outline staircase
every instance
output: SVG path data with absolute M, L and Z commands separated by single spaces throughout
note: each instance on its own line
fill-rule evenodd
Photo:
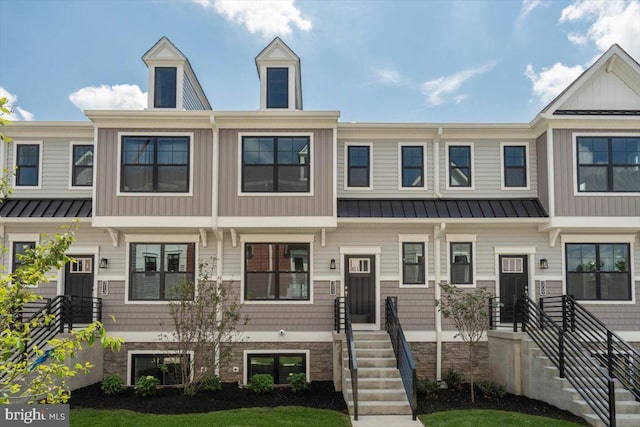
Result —
M 412 413 L 399 371 L 396 366 L 397 363 L 389 336 L 385 331 L 354 331 L 355 356 L 357 360 L 358 372 L 358 410 L 360 415 L 411 415 Z M 343 381 L 349 413 L 353 415 L 354 409 L 351 379 L 349 370 L 348 351 L 343 349 Z

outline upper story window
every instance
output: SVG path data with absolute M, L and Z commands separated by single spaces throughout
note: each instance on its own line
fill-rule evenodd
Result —
M 424 187 L 424 146 L 401 146 L 402 178 L 402 188 Z
M 502 149 L 503 169 L 503 186 L 506 188 L 511 188 L 515 187 L 519 188 L 528 186 L 527 179 L 527 149 L 526 145 L 503 145 Z
M 368 145 L 347 145 L 347 163 L 348 167 L 347 174 L 347 187 L 358 187 L 371 188 L 371 147 Z
M 155 67 L 154 86 L 154 108 L 176 108 L 177 82 L 177 67 Z
M 455 188 L 458 187 L 472 187 L 472 147 L 469 145 L 448 145 L 448 157 L 449 187 Z
M 38 187 L 40 184 L 40 172 L 41 144 L 16 143 L 16 159 L 15 186 L 33 187 Z
M 288 89 L 289 72 L 289 68 L 275 68 L 269 67 L 267 70 L 267 108 L 288 108 L 289 104 L 289 87 Z
M 120 192 L 131 192 L 184 193 L 189 192 L 190 182 L 190 138 L 185 136 L 157 136 L 153 137 L 141 136 L 122 136 Z
M 630 259 L 630 245 L 626 243 L 566 243 L 566 293 L 580 300 L 605 300 L 628 301 L 632 299 L 631 286 Z
M 72 160 L 71 183 L 72 187 L 77 187 L 92 186 L 93 182 L 93 159 L 94 149 L 93 145 L 72 145 Z
M 406 285 L 422 285 L 426 283 L 425 276 L 425 242 L 402 242 L 402 282 Z
M 243 136 L 242 141 L 242 192 L 310 192 L 310 137 L 304 136 L 271 137 L 266 136 Z
M 463 285 L 469 285 L 473 284 L 473 260 L 472 256 L 473 246 L 473 242 L 450 242 L 450 279 L 452 284 Z
M 577 138 L 577 192 L 640 192 L 640 137 L 613 137 L 586 136 Z
M 28 250 L 34 250 L 37 242 L 31 241 L 14 241 L 12 249 L 12 272 L 15 271 L 23 265 L 23 261 L 22 259 Z

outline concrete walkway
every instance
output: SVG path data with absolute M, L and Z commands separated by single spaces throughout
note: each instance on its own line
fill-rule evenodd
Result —
M 358 421 L 355 421 L 351 416 L 351 423 L 353 427 L 424 427 L 422 423 L 419 420 L 413 421 L 411 415 L 360 415 Z

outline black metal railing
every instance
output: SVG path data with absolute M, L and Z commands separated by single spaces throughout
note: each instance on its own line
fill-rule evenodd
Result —
M 350 311 L 344 297 L 337 297 L 334 302 L 334 323 L 336 331 L 339 332 L 344 331 L 346 340 L 348 355 L 349 368 L 351 379 L 353 406 L 353 410 L 354 420 L 358 420 L 358 369 L 355 351 L 355 345 L 351 320 Z
M 417 383 L 416 366 L 411 353 L 410 348 L 406 339 L 398 316 L 397 303 L 397 297 L 386 297 L 385 306 L 385 328 L 390 337 L 397 363 L 397 368 L 400 372 L 406 394 L 411 407 L 413 420 L 417 419 Z
M 513 332 L 518 332 L 518 324 L 522 325 L 523 320 L 522 299 L 518 296 L 513 295 L 509 297 L 490 297 L 488 301 L 489 319 L 489 329 L 493 330 L 502 327 L 508 326 L 512 327 Z

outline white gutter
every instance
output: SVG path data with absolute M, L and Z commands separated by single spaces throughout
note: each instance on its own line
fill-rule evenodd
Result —
M 443 223 L 440 225 L 434 225 L 434 270 L 435 282 L 434 286 L 435 294 L 435 300 L 440 300 L 441 296 L 441 290 L 439 285 L 441 281 L 441 247 L 440 243 L 441 235 L 445 229 L 445 224 Z M 435 318 L 436 340 L 436 378 L 438 382 L 442 379 L 442 322 L 441 313 L 438 307 L 435 307 Z
M 433 173 L 434 177 L 433 181 L 434 185 L 434 197 L 441 198 L 440 189 L 440 180 L 439 173 L 440 175 L 439 154 L 439 150 L 440 140 L 443 132 L 443 128 L 439 127 L 435 138 L 433 144 Z
M 555 195 L 554 191 L 555 187 L 554 160 L 554 154 L 553 152 L 554 148 L 553 129 L 551 125 L 548 125 L 547 132 L 546 144 L 547 150 L 547 178 L 548 189 L 547 187 L 548 195 L 548 209 L 549 221 L 555 216 Z

